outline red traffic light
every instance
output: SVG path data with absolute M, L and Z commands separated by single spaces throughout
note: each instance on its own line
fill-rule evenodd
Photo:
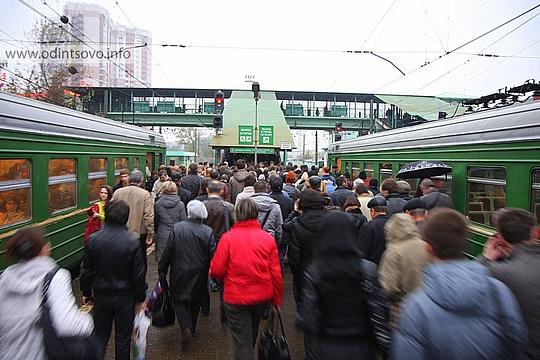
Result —
M 215 100 L 216 103 L 219 104 L 223 103 L 223 98 L 219 97 L 216 97 Z
M 336 122 L 335 127 L 335 131 L 337 132 L 341 132 L 342 130 L 342 123 L 340 122 Z

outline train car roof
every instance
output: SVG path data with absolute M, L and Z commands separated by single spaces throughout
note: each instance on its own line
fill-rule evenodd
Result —
M 4 130 L 45 135 L 51 135 L 92 140 L 99 140 L 120 143 L 128 143 L 136 145 L 166 146 L 163 136 L 158 133 L 139 127 L 127 124 L 63 107 L 6 93 L 0 93 L 0 130 Z
M 428 123 L 386 131 L 357 138 L 333 143 L 329 147 L 328 152 L 332 154 L 351 153 L 363 151 L 380 151 L 413 148 L 425 148 L 477 144 L 487 144 L 511 142 L 534 141 L 540 140 L 540 102 L 535 102 L 482 111 L 449 119 L 435 121 Z

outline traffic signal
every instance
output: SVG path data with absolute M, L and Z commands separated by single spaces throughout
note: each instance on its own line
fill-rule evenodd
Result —
M 221 114 L 223 112 L 224 106 L 224 96 L 222 92 L 221 91 L 217 91 L 215 95 L 215 99 L 214 106 L 215 113 Z
M 335 131 L 337 132 L 341 132 L 343 130 L 342 125 L 342 123 L 340 122 L 336 122 L 335 127 Z
M 213 127 L 216 128 L 222 128 L 223 126 L 223 118 L 220 114 L 219 116 L 215 116 L 213 119 Z

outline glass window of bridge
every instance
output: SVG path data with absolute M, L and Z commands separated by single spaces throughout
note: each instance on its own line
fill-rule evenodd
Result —
M 115 158 L 115 163 L 114 184 L 117 184 L 120 180 L 121 176 L 120 175 L 120 170 L 124 169 L 128 169 L 128 158 L 123 157 L 121 158 Z
M 31 219 L 31 162 L 27 159 L 0 159 L 0 229 L 7 226 L 21 223 Z
M 364 170 L 366 173 L 366 178 L 368 181 L 371 180 L 374 176 L 374 164 L 372 163 L 364 163 Z
M 470 220 L 483 224 L 492 225 L 491 219 L 493 212 L 500 208 L 505 207 L 506 197 L 506 170 L 501 167 L 468 167 L 467 190 L 468 195 L 467 210 L 467 214 Z
M 537 220 L 537 224 L 540 224 L 540 170 L 535 170 L 533 171 L 532 182 L 532 196 L 531 205 L 532 209 L 531 210 L 534 214 L 535 215 Z
M 64 210 L 76 207 L 77 201 L 77 163 L 75 159 L 50 159 L 48 165 L 48 195 L 49 213 L 52 214 Z
M 107 184 L 107 159 L 103 158 L 90 158 L 88 165 L 88 197 L 90 202 L 94 201 L 99 200 L 99 194 L 101 187 Z
M 392 169 L 392 164 L 390 163 L 381 163 L 379 164 L 380 174 L 380 183 L 385 180 L 385 179 L 390 178 L 393 176 Z

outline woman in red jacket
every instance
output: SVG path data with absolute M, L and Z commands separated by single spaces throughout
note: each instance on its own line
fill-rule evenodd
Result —
M 276 307 L 282 306 L 282 278 L 276 242 L 272 236 L 263 230 L 257 220 L 258 210 L 256 203 L 248 198 L 239 202 L 236 206 L 236 222 L 230 231 L 224 234 L 221 238 L 210 266 L 210 277 L 223 281 L 224 287 L 223 299 L 229 330 L 231 334 L 235 359 L 254 359 L 254 348 L 257 338 L 259 323 L 263 311 L 271 304 Z

